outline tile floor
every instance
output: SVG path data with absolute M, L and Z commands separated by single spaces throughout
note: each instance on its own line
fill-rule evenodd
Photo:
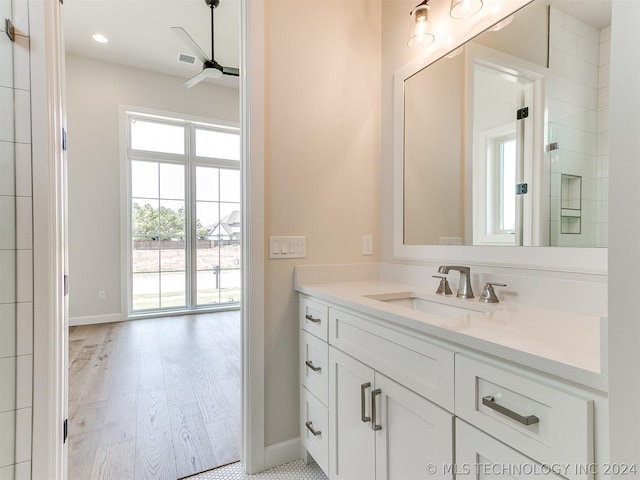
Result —
M 240 462 L 235 463 L 195 475 L 187 478 L 190 480 L 327 480 L 327 478 L 318 465 L 314 463 L 306 465 L 301 459 L 251 476 L 244 473 L 244 468 Z

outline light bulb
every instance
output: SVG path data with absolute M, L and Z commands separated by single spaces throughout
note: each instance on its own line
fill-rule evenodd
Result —
M 469 17 L 475 14 L 482 8 L 483 4 L 483 0 L 452 0 L 451 5 L 450 13 L 451 17 L 458 19 L 464 19 Z
M 412 18 L 408 43 L 409 48 L 415 47 L 422 48 L 427 46 L 434 42 L 435 36 L 428 32 L 428 18 L 429 8 L 430 8 L 426 2 L 417 6 L 411 13 Z

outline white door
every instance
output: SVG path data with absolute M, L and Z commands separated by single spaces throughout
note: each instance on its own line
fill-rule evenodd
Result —
M 381 392 L 375 398 L 375 410 L 373 415 L 376 425 L 380 427 L 376 432 L 376 480 L 404 480 L 423 479 L 429 477 L 442 479 L 453 478 L 451 467 L 453 460 L 453 415 L 403 386 L 376 372 L 375 392 Z
M 553 472 L 549 467 L 545 467 L 483 432 L 456 418 L 455 426 L 456 430 L 456 479 L 464 480 L 499 479 L 513 479 L 517 480 L 534 478 L 542 480 L 562 480 L 562 477 Z M 566 468 L 561 465 L 557 465 L 553 468 Z M 557 473 L 567 473 L 561 471 Z
M 329 442 L 330 474 L 331 479 L 354 480 L 371 480 L 375 478 L 375 433 L 372 429 L 370 404 L 374 381 L 374 370 L 330 346 L 329 353 Z

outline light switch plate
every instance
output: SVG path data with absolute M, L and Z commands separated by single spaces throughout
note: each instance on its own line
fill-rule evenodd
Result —
M 270 259 L 279 259 L 302 258 L 306 258 L 306 237 L 302 236 L 271 236 L 269 239 L 269 243 Z

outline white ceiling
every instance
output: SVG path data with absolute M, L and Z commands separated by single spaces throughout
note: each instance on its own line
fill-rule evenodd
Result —
M 190 65 L 176 61 L 180 53 L 194 55 L 169 28 L 173 26 L 183 27 L 208 56 L 211 52 L 210 11 L 204 0 L 64 0 L 63 19 L 67 54 L 81 56 L 158 72 L 179 77 L 178 84 L 200 72 L 203 65 L 196 59 L 196 64 Z M 215 59 L 223 66 L 239 68 L 240 18 L 240 0 L 220 0 L 220 4 L 215 10 Z M 208 81 L 225 87 L 238 88 L 238 77 L 224 75 L 221 79 Z M 106 44 L 99 44 L 91 38 L 94 33 L 103 33 L 110 41 Z

